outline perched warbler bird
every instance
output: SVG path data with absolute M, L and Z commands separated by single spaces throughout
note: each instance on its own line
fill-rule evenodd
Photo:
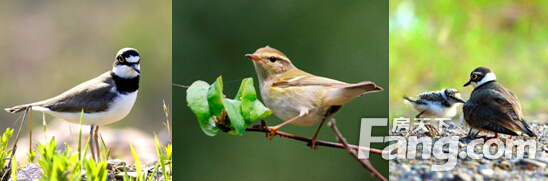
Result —
M 312 75 L 295 67 L 287 57 L 281 52 L 273 48 L 267 46 L 259 49 L 254 54 L 246 54 L 246 56 L 252 59 L 258 77 L 262 99 L 268 108 L 270 108 L 275 115 L 285 121 L 281 124 L 269 128 L 273 131 L 269 133 L 269 139 L 273 138 L 277 130 L 288 123 L 301 126 L 308 126 L 320 123 L 318 130 L 312 138 L 310 144 L 311 148 L 318 148 L 315 144 L 318 134 L 325 120 L 331 118 L 340 110 L 343 105 L 360 96 L 366 93 L 382 91 L 383 89 L 368 81 L 361 82 L 356 84 L 351 84 L 327 78 Z

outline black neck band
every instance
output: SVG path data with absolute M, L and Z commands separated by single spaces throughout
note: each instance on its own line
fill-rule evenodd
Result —
M 112 76 L 115 83 L 116 88 L 121 94 L 125 94 L 137 91 L 139 87 L 139 80 L 140 76 L 137 76 L 133 78 L 123 78 L 118 76 L 113 73 L 115 72 L 111 72 L 111 76 Z

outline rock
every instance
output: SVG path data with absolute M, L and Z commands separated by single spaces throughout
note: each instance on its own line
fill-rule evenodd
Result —
M 31 163 L 29 163 L 18 172 L 17 172 L 16 176 L 18 181 L 30 181 L 41 178 L 41 172 L 43 171 L 41 167 L 38 165 Z M 12 179 L 13 178 L 8 179 L 11 181 Z
M 523 158 L 525 159 L 521 159 L 519 163 L 521 165 L 528 169 L 532 169 L 537 168 L 543 169 L 546 168 L 547 164 L 539 161 L 529 159 Z
M 492 169 L 486 168 L 482 168 L 484 169 L 480 169 L 479 172 L 484 176 L 489 178 L 493 176 L 494 172 Z
M 506 161 L 502 161 L 502 162 L 498 164 L 498 167 L 504 170 L 508 169 L 512 164 L 508 161 L 504 160 Z
M 115 160 L 108 160 L 108 164 L 115 165 L 113 166 L 119 165 L 125 162 L 122 162 L 124 161 L 117 159 L 113 159 Z
M 474 181 L 483 181 L 484 180 L 482 175 L 474 175 L 473 178 Z
M 425 175 L 424 179 L 429 180 L 441 180 L 443 177 L 443 173 L 441 172 L 435 171 L 431 171 L 429 172 Z
M 472 175 L 469 174 L 464 172 L 460 172 L 462 173 L 458 173 L 457 176 L 456 174 L 454 180 L 457 181 L 472 181 Z

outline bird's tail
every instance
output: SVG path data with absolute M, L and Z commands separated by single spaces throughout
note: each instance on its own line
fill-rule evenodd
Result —
M 331 105 L 343 105 L 349 102 L 355 98 L 367 93 L 376 92 L 382 91 L 383 89 L 372 82 L 365 81 L 359 83 L 353 84 L 349 84 L 341 86 L 338 86 L 328 89 L 325 94 L 324 103 Z
M 416 100 L 414 100 L 410 98 L 405 95 L 403 97 L 404 100 L 405 98 L 404 103 L 408 104 L 411 103 L 416 103 Z
M 30 105 L 18 105 L 20 106 L 15 106 L 11 108 L 5 108 L 5 110 L 9 113 L 17 113 L 23 111 L 25 111 L 28 107 Z
M 537 137 L 537 135 L 531 130 L 531 126 L 523 119 L 522 118 L 522 122 L 524 126 L 522 127 L 524 127 L 523 132 L 529 136 L 532 137 Z

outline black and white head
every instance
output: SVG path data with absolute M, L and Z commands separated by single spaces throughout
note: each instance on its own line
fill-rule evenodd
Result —
M 456 89 L 452 88 L 448 89 L 445 89 L 445 90 L 442 94 L 443 97 L 447 100 L 450 105 L 452 105 L 456 103 L 466 103 L 464 102 L 466 101 L 462 100 L 460 92 Z
M 465 87 L 471 84 L 474 88 L 475 88 L 484 84 L 488 82 L 495 81 L 496 81 L 496 76 L 492 70 L 486 67 L 478 67 L 471 72 L 469 81 L 465 84 L 464 83 L 464 87 Z
M 133 78 L 139 76 L 140 72 L 140 56 L 137 50 L 132 48 L 123 48 L 117 53 L 113 67 L 112 72 L 119 77 L 126 78 Z

